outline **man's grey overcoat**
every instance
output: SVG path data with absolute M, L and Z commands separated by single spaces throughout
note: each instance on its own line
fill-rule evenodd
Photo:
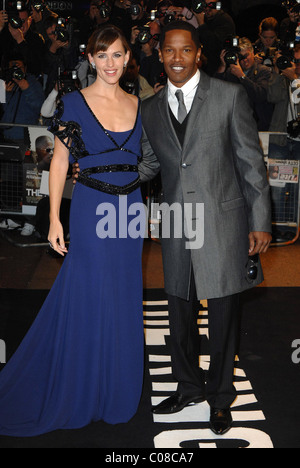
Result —
M 246 93 L 241 86 L 214 79 L 201 72 L 200 83 L 189 115 L 183 148 L 181 146 L 171 121 L 168 103 L 168 90 L 167 86 L 157 95 L 143 102 L 142 107 L 142 119 L 144 131 L 142 144 L 143 158 L 139 166 L 141 182 L 151 179 L 160 169 L 162 179 L 164 202 L 170 205 L 176 203 L 194 205 L 194 212 L 185 213 L 185 226 L 191 226 L 196 204 L 204 204 L 204 243 L 200 249 L 187 249 L 186 237 L 178 238 L 162 239 L 162 245 L 165 281 L 165 289 L 168 294 L 187 299 L 189 295 L 190 274 L 193 267 L 198 296 L 198 300 L 222 297 L 241 292 L 263 282 L 263 277 L 260 261 L 258 279 L 252 282 L 247 279 L 247 270 L 249 243 L 248 234 L 253 231 L 271 232 L 271 212 L 269 186 L 262 152 L 260 148 L 257 127 L 253 117 Z

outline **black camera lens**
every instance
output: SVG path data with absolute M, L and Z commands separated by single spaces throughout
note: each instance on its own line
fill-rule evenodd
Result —
M 258 270 L 256 266 L 254 265 L 253 265 L 249 267 L 248 272 L 248 278 L 252 280 L 255 280 L 257 278 Z
M 31 3 L 31 7 L 35 9 L 38 12 L 40 12 L 44 10 L 45 6 L 41 0 L 32 0 Z
M 292 64 L 290 58 L 286 56 L 282 56 L 277 59 L 276 64 L 278 68 L 278 69 L 282 71 L 292 67 Z
M 9 16 L 9 20 L 8 21 L 9 23 L 13 29 L 19 29 L 21 28 L 23 24 L 23 20 L 17 15 L 13 15 L 15 14 Z
M 133 16 L 139 16 L 142 10 L 142 8 L 140 4 L 134 4 L 136 3 L 132 4 L 131 3 L 130 10 L 130 14 Z
M 58 29 L 56 32 L 56 36 L 58 41 L 64 42 L 68 42 L 69 40 L 69 35 L 68 31 L 67 31 L 63 29 Z
M 206 10 L 207 5 L 205 1 L 197 0 L 193 0 L 192 3 L 192 11 L 196 13 L 201 13 Z
M 237 53 L 233 52 L 229 52 L 225 54 L 224 59 L 225 63 L 228 65 L 233 65 L 237 64 L 238 58 L 238 57 Z
M 253 281 L 257 279 L 258 273 L 258 267 L 259 255 L 257 254 L 252 257 L 249 257 L 248 260 L 247 267 L 246 265 L 247 271 L 247 276 L 248 280 Z
M 174 13 L 167 13 L 164 18 L 164 25 L 167 25 L 172 22 L 176 20 L 176 17 Z
M 16 67 L 14 67 L 12 72 L 12 76 L 14 80 L 15 79 L 19 81 L 23 80 L 25 78 L 25 74 L 24 73 L 20 68 Z

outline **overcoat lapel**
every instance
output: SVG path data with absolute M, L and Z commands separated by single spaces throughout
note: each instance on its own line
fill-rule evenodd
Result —
M 167 85 L 159 95 L 159 99 L 158 103 L 159 111 L 160 112 L 164 128 L 167 134 L 171 137 L 171 141 L 174 141 L 180 152 L 182 151 L 182 148 L 172 123 L 169 111 L 168 96 L 168 86 Z
M 184 143 L 182 151 L 184 157 L 190 143 L 194 141 L 193 137 L 194 131 L 196 134 L 196 140 L 200 139 L 199 138 L 199 119 L 205 119 L 205 102 L 208 96 L 210 87 L 210 78 L 205 73 L 201 72 L 201 76 L 200 81 L 193 103 L 191 110 L 189 114 Z

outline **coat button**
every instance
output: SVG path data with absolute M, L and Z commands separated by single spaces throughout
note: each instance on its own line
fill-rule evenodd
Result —
M 186 168 L 187 166 L 186 162 L 185 164 L 184 162 L 182 165 L 182 168 Z

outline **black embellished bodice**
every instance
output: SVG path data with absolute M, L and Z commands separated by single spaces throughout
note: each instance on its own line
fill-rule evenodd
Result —
M 99 121 L 88 105 L 83 95 L 79 90 L 64 97 L 60 102 L 56 113 L 49 128 L 50 132 L 54 134 L 66 147 L 70 151 L 71 162 L 78 162 L 80 167 L 78 182 L 88 187 L 113 195 L 127 195 L 137 189 L 140 184 L 137 164 L 141 154 L 140 144 L 141 132 L 141 125 L 139 108 L 134 127 L 131 131 L 117 133 L 106 130 Z M 119 173 L 137 173 L 136 177 L 127 183 L 121 185 L 103 180 L 98 175 L 105 174 L 116 174 Z M 82 164 L 83 159 L 88 160 L 88 164 Z M 114 154 L 114 159 L 108 156 Z

